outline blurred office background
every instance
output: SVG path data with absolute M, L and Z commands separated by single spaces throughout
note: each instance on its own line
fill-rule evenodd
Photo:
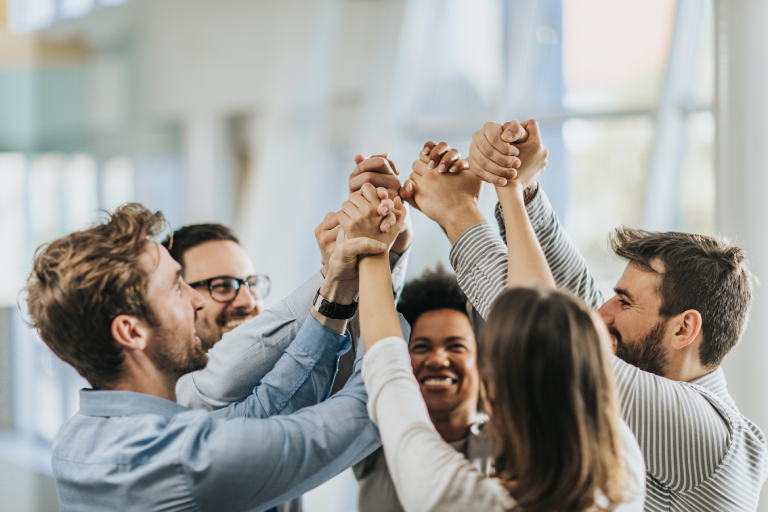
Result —
M 190 222 L 219 221 L 235 227 L 258 270 L 272 276 L 274 304 L 320 268 L 313 230 L 327 212 L 339 209 L 355 154 L 388 153 L 405 177 L 425 140 L 447 141 L 466 155 L 472 134 L 486 121 L 537 118 L 551 158 L 541 182 L 562 221 L 588 261 L 606 295 L 624 267 L 607 249 L 606 236 L 615 225 L 726 234 L 747 248 L 756 275 L 768 280 L 768 244 L 764 232 L 768 101 L 768 5 L 759 0 L 135 0 L 0 0 L 0 511 L 58 511 L 50 466 L 51 441 L 60 425 L 78 409 L 77 390 L 86 384 L 73 370 L 56 359 L 24 323 L 17 302 L 37 246 L 97 220 L 108 210 L 129 200 L 163 211 L 175 228 Z M 744 414 L 768 429 L 766 350 L 768 295 L 758 287 L 749 332 L 725 364 L 731 391 Z M 440 229 L 418 212 L 413 212 L 415 237 L 409 277 L 446 260 L 450 246 Z M 356 508 L 354 478 L 347 474 L 305 497 L 306 511 L 350 512 Z M 482 211 L 493 223 L 494 192 L 488 189 L 481 202 Z

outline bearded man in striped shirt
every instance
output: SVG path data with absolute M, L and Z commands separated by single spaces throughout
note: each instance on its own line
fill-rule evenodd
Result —
M 507 288 L 508 260 L 505 233 L 503 211 L 497 206 L 496 214 L 502 236 L 486 222 L 477 209 L 477 182 L 482 179 L 502 188 L 509 179 L 518 179 L 526 186 L 526 209 L 558 287 L 573 292 L 597 310 L 610 331 L 616 355 L 613 361 L 624 419 L 634 430 L 647 463 L 647 511 L 730 511 L 755 510 L 768 467 L 766 440 L 761 430 L 741 414 L 728 392 L 720 362 L 738 342 L 745 329 L 752 300 L 751 276 L 743 249 L 718 238 L 682 233 L 657 233 L 625 228 L 616 229 L 609 239 L 615 253 L 629 262 L 607 303 L 596 287 L 585 261 L 564 230 L 536 179 L 544 169 L 547 156 L 535 121 L 499 125 L 490 122 L 474 134 L 469 157 L 469 170 L 460 176 L 439 174 L 421 159 L 413 163 L 413 173 L 400 194 L 443 228 L 452 243 L 450 260 L 463 291 L 481 315 L 486 316 L 494 299 Z

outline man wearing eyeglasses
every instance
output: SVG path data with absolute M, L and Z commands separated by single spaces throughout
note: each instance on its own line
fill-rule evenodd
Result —
M 173 257 L 182 267 L 184 280 L 205 298 L 207 304 L 198 314 L 195 331 L 201 340 L 203 349 L 207 351 L 227 333 L 262 312 L 263 302 L 270 290 L 270 278 L 264 274 L 256 274 L 253 263 L 242 247 L 238 238 L 231 229 L 221 224 L 210 223 L 184 226 L 173 233 L 172 244 L 170 235 L 163 243 Z

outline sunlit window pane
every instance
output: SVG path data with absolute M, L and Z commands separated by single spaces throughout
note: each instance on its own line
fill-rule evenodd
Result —
M 78 230 L 97 220 L 96 214 L 97 206 L 97 169 L 95 159 L 89 154 L 76 154 L 69 159 L 65 166 L 63 174 L 64 195 L 66 216 L 66 231 Z
M 64 155 L 52 153 L 35 156 L 31 162 L 29 182 L 30 186 L 30 217 L 32 229 L 33 246 L 36 247 L 43 243 L 53 240 L 62 234 L 63 227 L 62 216 L 63 210 L 61 189 L 62 173 L 65 161 Z
M 564 98 L 564 107 L 572 109 L 596 109 L 652 107 L 659 101 L 665 77 L 667 59 L 674 26 L 676 0 L 647 0 L 634 2 L 610 0 L 563 0 L 563 68 L 566 90 Z
M 429 25 L 435 29 L 425 29 L 423 20 L 409 32 L 414 39 L 409 42 L 410 51 L 404 57 L 407 80 L 407 93 L 403 106 L 403 115 L 407 121 L 423 121 L 430 118 L 443 119 L 458 115 L 469 115 L 486 111 L 496 102 L 503 87 L 504 60 L 503 35 L 504 20 L 502 2 L 498 0 L 457 0 L 433 1 L 414 3 L 410 8 L 412 17 L 418 19 L 430 19 Z
M 20 153 L 0 153 L 0 214 L 0 238 L 3 242 L 4 249 L 0 252 L 0 306 L 15 305 L 16 297 L 24 282 L 24 249 L 25 245 L 24 184 L 26 169 L 26 157 Z
M 60 8 L 62 17 L 80 17 L 89 13 L 94 8 L 94 0 L 61 0 Z
M 126 157 L 115 157 L 107 162 L 104 167 L 103 176 L 103 186 L 104 208 L 111 212 L 118 206 L 122 204 L 133 200 L 134 194 L 133 176 L 134 172 L 132 161 Z
M 24 31 L 40 29 L 48 26 L 53 23 L 56 17 L 56 9 L 55 0 L 12 0 L 10 7 L 10 18 L 12 29 L 20 31 Z
M 680 230 L 704 234 L 714 234 L 715 182 L 714 151 L 715 119 L 710 112 L 693 113 L 688 116 L 687 131 L 687 151 L 680 182 L 679 213 Z
M 713 104 L 715 96 L 715 37 L 714 14 L 713 9 L 706 9 L 704 20 L 704 26 L 702 32 L 702 39 L 699 45 L 696 68 L 696 75 L 694 83 L 694 90 L 693 95 L 695 103 L 701 105 L 709 105 Z
M 636 227 L 640 225 L 645 194 L 647 174 L 654 138 L 655 125 L 649 117 L 634 116 L 605 120 L 570 119 L 563 124 L 564 142 L 569 153 L 573 172 L 573 184 L 572 197 L 566 217 L 566 228 L 578 247 L 584 255 L 601 289 L 610 290 L 623 269 L 624 264 L 609 253 L 607 245 L 607 236 L 613 228 L 622 225 Z

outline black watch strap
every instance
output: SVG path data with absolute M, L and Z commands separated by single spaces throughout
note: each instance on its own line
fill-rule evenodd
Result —
M 353 317 L 357 309 L 358 304 L 356 301 L 349 305 L 344 305 L 331 302 L 327 300 L 320 295 L 320 290 L 318 290 L 313 302 L 313 308 L 319 313 L 327 318 L 336 319 L 349 319 Z

